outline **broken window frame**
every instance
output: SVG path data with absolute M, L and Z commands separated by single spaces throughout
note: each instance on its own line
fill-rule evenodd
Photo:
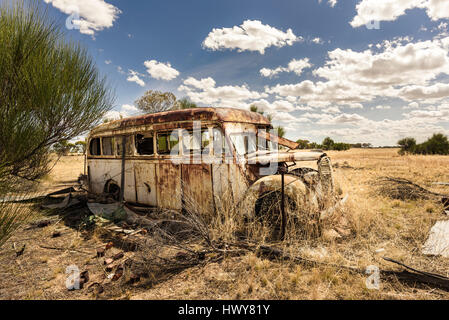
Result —
M 213 145 L 213 141 L 211 133 L 211 127 L 206 127 L 201 129 L 200 136 L 201 141 L 195 140 L 194 139 L 198 133 L 197 133 L 192 129 L 181 129 L 181 144 L 182 148 L 181 149 L 182 155 L 186 156 L 193 155 L 206 155 L 208 156 L 212 154 L 211 146 Z M 203 146 L 203 138 L 206 134 L 208 137 L 208 144 L 205 146 Z M 191 140 L 189 141 L 190 146 L 187 147 L 185 143 L 187 139 Z M 197 146 L 199 142 L 200 148 L 196 148 L 192 145 L 196 142 Z
M 180 153 L 179 147 L 181 142 L 179 129 L 175 129 L 177 130 L 169 131 L 164 131 L 156 132 L 155 136 L 156 136 L 155 154 L 161 156 L 171 156 L 172 150 L 176 148 L 178 149 L 176 155 L 179 155 Z M 161 136 L 165 136 L 169 138 L 166 140 L 166 144 L 168 141 L 168 152 L 166 152 L 160 153 L 159 144 L 160 135 Z M 177 136 L 177 140 L 170 140 L 174 137 L 172 136 Z M 172 142 L 174 142 L 176 141 L 178 142 L 172 145 Z
M 154 132 L 142 132 L 140 133 L 136 133 L 134 136 L 135 147 L 135 151 L 137 156 L 143 156 L 145 157 L 152 156 L 156 155 L 156 152 L 157 142 L 155 142 L 155 136 Z M 138 137 L 139 135 L 143 136 L 143 139 L 146 140 L 148 139 L 149 141 L 151 138 L 152 148 L 152 153 L 140 153 L 139 150 L 138 143 L 139 145 Z
M 101 155 L 103 156 L 110 157 L 114 157 L 115 155 L 114 145 L 115 145 L 114 137 L 110 136 L 106 136 L 108 137 L 101 137 Z M 105 139 L 110 139 L 110 153 L 106 154 L 105 151 Z
M 126 138 L 126 147 L 125 156 L 133 156 L 134 154 L 134 150 L 133 146 L 134 142 L 134 135 L 127 135 Z M 122 150 L 122 140 L 123 136 L 122 135 L 118 135 L 114 137 L 115 143 L 115 156 L 120 157 L 122 157 L 121 148 Z
M 89 155 L 94 156 L 100 156 L 102 155 L 101 138 L 99 137 L 93 137 L 95 138 L 91 138 L 89 142 Z M 97 141 L 97 151 L 100 151 L 97 153 L 92 153 L 92 144 L 95 142 L 93 141 Z

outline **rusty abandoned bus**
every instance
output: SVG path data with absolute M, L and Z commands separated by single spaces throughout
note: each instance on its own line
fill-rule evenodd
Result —
M 149 114 L 108 122 L 93 129 L 88 136 L 87 161 L 88 185 L 91 192 L 97 194 L 109 193 L 117 200 L 167 209 L 182 210 L 186 197 L 195 202 L 199 213 L 213 213 L 217 208 L 217 202 L 225 197 L 237 204 L 250 194 L 254 200 L 247 204 L 256 215 L 263 202 L 282 191 L 282 196 L 294 202 L 296 208 L 301 208 L 307 202 L 319 206 L 321 201 L 333 187 L 331 163 L 326 154 L 320 151 L 297 150 L 297 143 L 276 136 L 269 120 L 258 113 L 232 108 L 197 108 Z M 316 168 L 304 167 L 312 162 Z

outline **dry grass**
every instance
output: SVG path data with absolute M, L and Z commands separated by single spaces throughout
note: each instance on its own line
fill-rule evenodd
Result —
M 449 187 L 432 185 L 433 181 L 449 182 L 449 157 L 411 155 L 399 156 L 396 149 L 355 149 L 343 152 L 329 152 L 334 164 L 339 164 L 335 171 L 335 180 L 342 192 L 350 196 L 341 211 L 352 231 L 348 238 L 330 241 L 323 237 L 287 242 L 280 245 L 290 253 L 319 261 L 362 268 L 375 264 L 383 269 L 396 269 L 396 267 L 382 260 L 382 256 L 388 256 L 420 269 L 449 276 L 449 260 L 444 258 L 421 255 L 421 248 L 431 227 L 436 221 L 444 219 L 441 205 L 433 199 L 399 200 L 380 194 L 378 188 L 372 183 L 380 177 L 391 176 L 408 179 L 433 192 L 440 193 L 449 193 Z M 395 281 L 382 281 L 380 290 L 368 290 L 365 284 L 367 275 L 352 274 L 345 270 L 333 267 L 309 267 L 285 261 L 272 261 L 250 253 L 241 256 L 230 256 L 220 261 L 186 269 L 161 281 L 154 282 L 142 281 L 133 285 L 122 282 L 108 285 L 100 298 L 147 299 L 449 299 L 449 293 L 422 285 L 411 286 Z M 9 242 L 26 243 L 29 248 L 22 257 L 15 258 L 8 242 L 0 251 L 0 298 L 95 298 L 87 289 L 69 292 L 65 288 L 65 267 L 76 263 L 82 269 L 88 269 L 94 279 L 101 279 L 103 271 L 94 255 L 96 246 L 104 245 L 105 237 L 95 234 L 87 239 L 74 229 L 66 228 L 61 238 L 50 239 L 49 235 L 53 226 L 29 231 L 23 230 L 14 236 Z M 234 240 L 240 225 L 237 212 L 224 203 L 219 215 L 210 221 L 210 235 L 212 239 Z M 82 159 L 71 158 L 62 158 L 48 179 L 47 186 L 76 179 L 83 169 Z M 75 242 L 75 247 L 90 254 L 67 250 L 61 252 L 42 249 L 37 244 L 53 245 L 67 248 Z M 132 257 L 135 253 L 127 251 L 126 255 Z

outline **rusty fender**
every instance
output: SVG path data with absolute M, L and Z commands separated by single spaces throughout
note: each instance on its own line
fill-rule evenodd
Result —
M 254 209 L 257 200 L 261 197 L 271 192 L 281 192 L 281 175 L 269 175 L 258 180 L 253 184 L 252 184 L 245 194 L 245 197 L 243 201 L 244 214 L 249 217 L 253 217 L 255 213 Z M 315 193 L 302 182 L 297 176 L 286 174 L 285 176 L 285 195 L 296 203 L 298 209 L 300 209 L 306 206 L 318 209 L 318 202 Z M 300 210 L 298 210 L 298 214 L 300 214 Z

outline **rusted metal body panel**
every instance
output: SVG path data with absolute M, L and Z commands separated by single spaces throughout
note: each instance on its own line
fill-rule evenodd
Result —
M 211 164 L 182 164 L 183 197 L 188 206 L 193 207 L 201 213 L 210 213 L 214 212 L 214 198 L 212 182 L 212 173 Z
M 157 200 L 158 186 L 156 176 L 156 168 L 157 164 L 153 161 L 147 160 L 148 161 L 142 160 L 132 160 L 136 164 L 134 165 L 136 197 L 136 202 L 152 206 L 157 206 Z
M 194 109 L 190 109 L 170 111 L 127 118 L 109 122 L 101 125 L 92 130 L 91 134 L 98 134 L 105 131 L 111 131 L 130 128 L 135 126 L 139 126 L 163 124 L 171 124 L 176 122 L 179 128 L 179 122 L 203 121 L 221 123 L 228 122 L 247 123 L 270 126 L 269 120 L 260 114 L 240 109 L 228 108 L 196 108 Z M 159 126 L 158 129 L 164 128 Z M 166 128 L 171 129 L 168 125 Z
M 168 162 L 161 163 L 156 166 L 157 192 L 157 199 L 158 207 L 163 208 L 177 210 L 182 210 L 182 200 L 181 177 L 181 165 L 177 165 L 167 161 Z
M 267 187 L 274 189 L 280 182 L 276 169 L 279 163 L 293 163 L 305 161 L 318 161 L 324 157 L 325 153 L 292 150 L 285 152 L 261 151 L 258 146 L 255 153 L 240 154 L 233 142 L 236 135 L 249 135 L 261 137 L 292 149 L 296 148 L 298 144 L 289 140 L 276 137 L 265 131 L 271 128 L 270 122 L 260 114 L 238 109 L 222 108 L 199 108 L 186 110 L 164 112 L 119 120 L 101 125 L 93 130 L 89 136 L 89 146 L 92 139 L 100 139 L 101 150 L 103 150 L 103 140 L 113 137 L 113 141 L 121 141 L 123 135 L 130 137 L 125 158 L 125 181 L 124 200 L 168 209 L 181 210 L 186 203 L 195 204 L 197 212 L 212 213 L 226 200 L 236 204 L 243 200 L 251 189 L 257 195 Z M 189 153 L 185 155 L 181 148 L 177 155 L 158 154 L 157 145 L 157 134 L 167 132 L 194 129 L 194 121 L 201 121 L 201 130 L 210 132 L 210 147 L 215 141 L 213 129 L 219 129 L 223 134 L 223 140 L 229 151 L 218 155 L 211 147 L 208 152 L 202 153 L 200 158 L 196 159 Z M 90 192 L 101 193 L 105 191 L 105 187 L 108 182 L 121 186 L 121 170 L 122 158 L 114 142 L 113 155 L 103 155 L 103 151 L 98 154 L 91 154 L 90 147 L 87 158 Z M 142 133 L 153 138 L 154 154 L 140 156 L 137 152 L 138 135 Z M 304 194 L 304 184 L 297 182 L 289 184 L 291 177 L 286 175 L 287 194 Z M 274 171 L 267 177 L 263 170 L 268 164 L 275 164 Z M 183 145 L 183 136 L 179 133 L 179 145 Z

